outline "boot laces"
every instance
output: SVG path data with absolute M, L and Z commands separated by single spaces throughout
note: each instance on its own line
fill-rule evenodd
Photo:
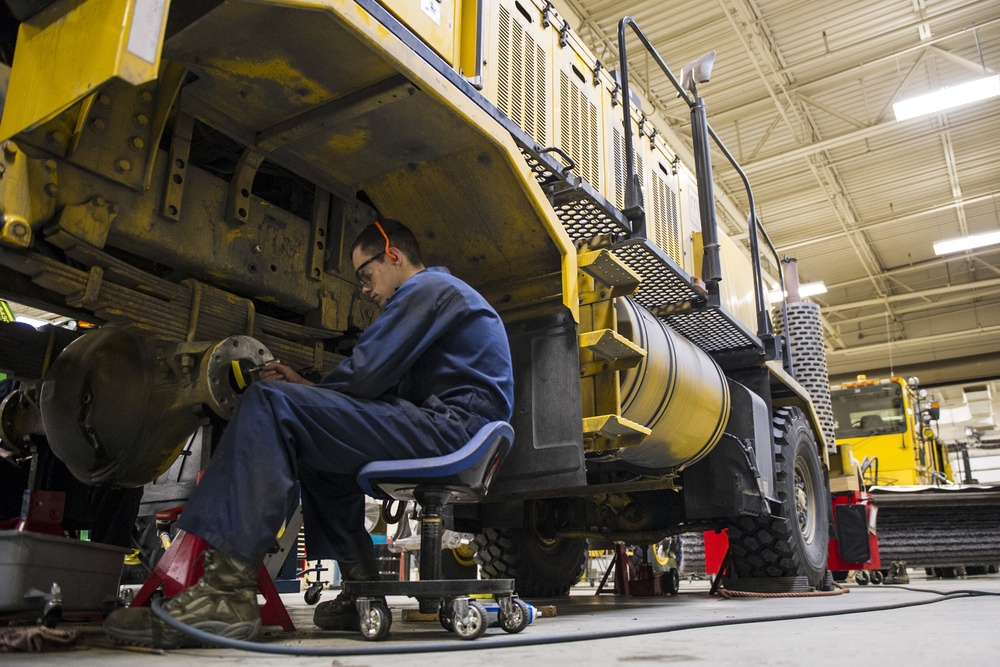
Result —
M 336 610 L 354 608 L 355 604 L 355 600 L 353 596 L 348 595 L 347 593 L 342 591 L 338 595 L 330 604 L 330 608 Z
M 204 594 L 206 589 L 211 588 L 216 589 L 207 582 L 204 574 L 195 584 L 187 588 L 164 602 L 164 606 L 169 609 L 177 609 L 185 604 L 194 598 Z M 207 548 L 198 555 L 196 562 L 200 561 L 203 569 L 206 574 L 213 572 L 219 568 L 219 565 L 215 550 L 211 548 Z

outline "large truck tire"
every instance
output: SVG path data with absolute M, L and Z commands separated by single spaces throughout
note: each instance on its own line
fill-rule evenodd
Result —
M 581 579 L 585 563 L 587 543 L 585 538 L 558 538 L 551 540 L 541 538 L 535 531 L 526 528 L 508 529 L 489 528 L 475 537 L 476 553 L 475 557 L 483 577 L 492 579 L 505 578 L 515 578 L 515 592 L 522 597 L 554 597 L 567 595 L 571 587 Z
M 730 550 L 736 575 L 742 578 L 764 578 L 804 576 L 812 587 L 822 589 L 827 568 L 829 534 L 828 530 L 830 499 L 815 440 L 804 414 L 799 408 L 780 408 L 775 411 L 773 419 L 776 473 L 775 493 L 780 502 L 777 516 L 741 517 L 731 524 L 728 531 Z

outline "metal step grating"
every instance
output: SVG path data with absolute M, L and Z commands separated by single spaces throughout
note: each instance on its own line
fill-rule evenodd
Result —
M 693 287 L 687 274 L 670 259 L 663 251 L 646 239 L 632 239 L 611 247 L 612 253 L 635 273 L 641 277 L 642 281 L 632 298 L 640 305 L 651 310 L 660 307 L 691 302 L 703 301 L 705 297 Z
M 690 276 L 661 249 L 648 239 L 636 238 L 619 243 L 611 248 L 612 254 L 642 279 L 641 283 L 631 298 L 660 317 L 684 336 L 708 353 L 747 349 L 762 349 L 761 341 L 721 307 L 706 307 L 706 295 L 692 286 Z M 630 233 L 631 225 L 621 212 L 575 175 L 565 173 L 559 164 L 517 132 L 512 132 L 521 152 L 537 182 L 550 190 L 553 206 L 567 234 L 576 242 L 584 241 L 600 236 L 624 237 Z
M 705 306 L 705 296 L 691 285 L 689 276 L 665 253 L 646 239 L 633 239 L 614 246 L 611 252 L 642 278 L 642 282 L 632 297 L 638 304 L 648 309 L 669 324 L 682 335 L 709 353 L 746 349 L 762 349 L 761 341 L 739 322 L 722 308 Z
M 761 349 L 762 345 L 758 338 L 744 329 L 742 325 L 721 308 L 708 308 L 688 311 L 661 317 L 679 333 L 708 353 L 723 352 L 744 349 Z
M 568 235 L 575 241 L 584 241 L 597 236 L 608 235 L 617 237 L 629 233 L 629 228 L 624 221 L 608 215 L 604 208 L 582 188 L 574 188 L 557 194 L 554 198 L 554 207 Z
M 553 206 L 567 234 L 575 241 L 584 241 L 601 235 L 620 236 L 628 234 L 631 229 L 625 217 L 586 183 L 574 176 L 565 176 L 550 162 L 528 148 L 522 145 L 520 151 L 537 182 L 544 187 L 553 186 L 560 189 L 555 192 L 552 198 Z
M 559 180 L 563 180 L 562 176 L 557 173 L 551 166 L 541 159 L 535 154 L 522 145 L 519 148 L 524 158 L 536 181 L 543 186 Z

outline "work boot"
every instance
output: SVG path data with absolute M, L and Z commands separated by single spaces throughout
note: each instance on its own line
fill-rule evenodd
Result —
M 360 625 L 356 602 L 354 597 L 342 592 L 333 600 L 320 603 L 315 609 L 313 621 L 315 625 L 324 630 L 337 631 L 359 631 Z M 370 561 L 353 563 L 339 563 L 343 581 L 375 581 L 379 579 L 377 564 L 373 557 Z
M 209 547 L 203 553 L 204 575 L 196 584 L 164 602 L 162 608 L 171 616 L 183 623 L 199 630 L 232 639 L 253 640 L 259 635 L 261 623 L 257 602 L 257 570 L 241 563 Z M 111 613 L 103 624 L 108 637 L 120 643 L 170 649 L 202 645 L 198 641 L 171 627 L 157 617 L 149 607 L 118 609 Z
M 906 565 L 905 561 L 897 561 L 891 563 L 887 577 L 885 579 L 884 583 L 892 585 L 909 584 L 910 580 L 906 569 Z

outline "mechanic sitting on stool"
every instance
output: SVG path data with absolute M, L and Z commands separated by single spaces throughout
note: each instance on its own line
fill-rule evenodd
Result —
M 503 323 L 493 308 L 476 291 L 441 267 L 425 268 L 414 233 L 395 220 L 368 225 L 353 243 L 352 260 L 363 291 L 384 311 L 361 336 L 351 355 L 314 385 L 280 362 L 266 366 L 261 375 L 262 381 L 249 386 L 177 525 L 208 542 L 202 580 L 162 605 L 171 616 L 198 629 L 237 639 L 255 639 L 260 630 L 256 583 L 257 572 L 284 521 L 301 498 L 308 552 L 313 559 L 336 559 L 346 581 L 377 579 L 378 573 L 373 544 L 364 526 L 364 497 L 354 478 L 370 461 L 443 456 L 460 448 L 487 422 L 511 419 L 513 395 L 511 358 Z M 168 648 L 197 644 L 143 608 L 116 609 L 103 624 L 108 637 L 121 642 Z M 359 622 L 354 600 L 343 594 L 315 608 L 314 623 L 325 630 L 358 630 Z

